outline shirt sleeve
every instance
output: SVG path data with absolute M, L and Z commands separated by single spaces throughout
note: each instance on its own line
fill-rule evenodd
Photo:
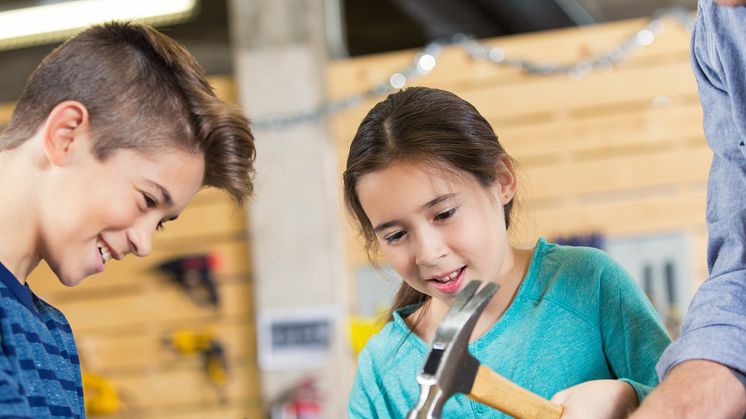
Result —
M 704 131 L 714 155 L 708 180 L 707 213 L 709 278 L 701 285 L 691 303 L 679 338 L 666 350 L 657 366 L 659 375 L 663 377 L 675 366 L 687 360 L 704 359 L 720 363 L 738 371 L 746 372 L 746 358 L 743 353 L 746 346 L 746 145 L 746 46 L 746 7 L 719 7 L 710 0 L 701 0 L 692 38 L 692 63 L 704 116 Z
M 617 378 L 630 384 L 634 389 L 640 403 L 658 382 L 655 365 L 661 354 L 669 343 L 670 339 L 656 312 L 647 298 L 625 270 L 613 261 L 609 261 L 609 266 L 603 271 L 600 283 L 599 309 L 601 322 L 601 331 L 604 351 L 611 371 Z
M 348 418 L 353 419 L 377 418 L 377 416 L 374 399 L 380 391 L 375 374 L 373 362 L 366 347 L 360 354 L 358 360 L 358 365 L 348 401 Z

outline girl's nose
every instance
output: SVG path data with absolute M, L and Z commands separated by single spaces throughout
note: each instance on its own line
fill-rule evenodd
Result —
M 427 235 L 422 235 L 417 241 L 416 264 L 419 266 L 434 266 L 447 254 L 446 247 L 438 234 L 429 234 Z

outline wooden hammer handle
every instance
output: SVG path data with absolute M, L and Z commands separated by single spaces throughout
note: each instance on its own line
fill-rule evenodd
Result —
M 468 396 L 471 399 L 492 407 L 518 419 L 558 419 L 562 415 L 563 407 L 541 397 L 517 385 L 483 365 L 480 365 L 471 392 Z

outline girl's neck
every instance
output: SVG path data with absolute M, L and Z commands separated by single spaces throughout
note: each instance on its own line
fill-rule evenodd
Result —
M 500 276 L 496 281 L 500 286 L 497 292 L 480 316 L 470 339 L 470 343 L 485 334 L 502 316 L 514 300 L 516 294 L 526 275 L 533 252 L 533 249 L 511 249 L 512 257 L 512 264 L 506 273 Z M 438 326 L 450 307 L 437 299 L 431 298 L 430 302 L 410 315 L 407 319 L 417 320 L 421 315 L 421 320 L 413 327 L 414 332 L 428 344 L 433 341 Z

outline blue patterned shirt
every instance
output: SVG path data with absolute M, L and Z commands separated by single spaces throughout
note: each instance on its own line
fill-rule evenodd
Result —
M 79 357 L 70 326 L 62 313 L 34 295 L 28 287 L 21 284 L 11 272 L 0 262 L 0 418 L 45 418 L 52 417 L 85 418 Z

